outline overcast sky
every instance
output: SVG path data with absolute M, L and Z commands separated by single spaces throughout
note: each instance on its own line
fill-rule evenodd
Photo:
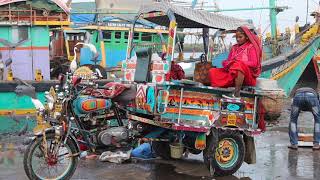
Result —
M 306 20 L 307 8 L 307 0 L 277 0 L 277 6 L 289 6 L 290 9 L 284 11 L 278 14 L 277 18 L 278 26 L 283 33 L 285 27 L 293 27 L 295 21 L 295 17 L 298 16 L 300 17 L 299 24 L 301 25 L 305 24 Z M 270 26 L 269 17 L 269 10 L 256 10 L 254 11 L 248 11 L 226 12 L 222 12 L 222 14 L 236 17 L 246 19 L 252 19 L 256 27 L 259 27 L 261 24 L 261 29 L 264 30 L 270 31 L 268 27 Z M 204 1 L 209 3 L 206 4 L 211 5 L 215 2 L 217 3 L 220 9 L 248 8 L 253 7 L 267 7 L 269 4 L 269 0 L 198 0 L 198 2 Z M 315 0 L 309 0 L 309 13 L 317 9 L 319 1 Z M 73 2 L 89 1 L 91 0 L 73 0 Z M 313 17 L 308 17 L 309 22 L 313 22 Z M 193 0 L 184 0 L 187 2 L 191 2 Z M 184 1 L 180 0 L 178 1 Z

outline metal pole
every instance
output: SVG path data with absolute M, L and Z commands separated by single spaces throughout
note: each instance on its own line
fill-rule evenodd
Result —
M 277 31 L 276 22 L 277 24 L 276 19 L 277 12 L 276 9 L 276 0 L 269 0 L 269 5 L 271 9 L 270 10 L 270 17 L 271 27 L 271 31 L 272 39 L 275 40 L 277 39 Z
M 181 88 L 180 98 L 179 109 L 178 119 L 177 123 L 180 124 L 181 113 L 182 107 L 182 102 L 183 98 L 184 88 Z

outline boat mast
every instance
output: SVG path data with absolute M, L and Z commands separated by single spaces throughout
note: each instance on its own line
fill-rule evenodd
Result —
M 277 13 L 276 0 L 269 0 L 270 16 L 271 32 L 271 34 L 272 40 L 276 41 L 277 39 L 277 22 L 276 17 Z

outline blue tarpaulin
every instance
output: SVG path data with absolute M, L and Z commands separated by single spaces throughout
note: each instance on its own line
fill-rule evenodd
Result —
M 82 49 L 81 47 L 80 58 L 80 65 L 90 64 L 94 64 L 94 61 L 93 63 L 92 59 L 94 56 L 94 55 L 89 48 L 83 47 Z M 100 52 L 99 55 L 97 64 L 99 64 L 102 59 L 101 54 Z
M 71 21 L 75 23 L 83 24 L 94 23 L 95 21 L 95 16 L 97 15 L 93 14 L 72 14 L 71 17 Z
M 77 24 L 83 24 L 94 23 L 95 21 L 96 14 L 81 14 L 84 12 L 90 12 L 95 10 L 96 9 L 96 5 L 95 2 L 81 2 L 77 3 L 72 3 L 71 6 L 71 21 Z M 82 12 L 77 14 L 76 12 Z

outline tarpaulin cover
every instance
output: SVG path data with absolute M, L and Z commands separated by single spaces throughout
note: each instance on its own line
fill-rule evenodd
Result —
M 81 47 L 80 58 L 80 65 L 93 64 L 95 63 L 92 61 L 90 60 L 92 60 L 94 56 L 92 52 L 89 48 L 83 47 L 82 49 Z M 98 60 L 97 64 L 99 64 L 101 62 L 102 58 L 102 57 L 100 53 L 99 56 L 97 60 Z
M 75 23 L 84 24 L 94 23 L 95 21 L 95 16 L 97 15 L 93 14 L 72 14 L 71 17 L 71 21 Z
M 49 10 L 57 10 L 53 8 L 55 7 L 54 6 L 49 5 L 53 3 L 55 4 L 61 8 L 64 12 L 69 13 L 70 11 L 69 7 L 66 4 L 63 0 L 45 0 L 49 3 L 47 4 L 43 3 L 43 0 L 31 0 L 33 1 L 27 0 L 0 0 L 0 6 L 12 3 L 21 2 L 25 1 L 29 4 L 31 4 L 37 8 L 43 8 Z
M 196 10 L 189 8 L 178 6 L 173 5 L 167 2 L 158 2 L 151 5 L 145 6 L 139 10 L 139 14 L 146 13 L 158 12 L 162 12 L 166 13 L 170 11 L 174 14 L 179 28 L 213 28 L 227 30 L 233 30 L 240 26 L 247 25 L 250 29 L 253 25 L 244 20 L 218 14 L 211 13 L 207 11 L 203 10 Z M 169 26 L 169 20 L 168 16 L 160 16 L 156 17 L 145 18 L 145 19 L 156 24 L 163 26 Z
M 71 21 L 77 24 L 88 24 L 93 23 L 95 22 L 96 14 L 85 14 L 82 12 L 90 12 L 95 11 L 96 7 L 96 6 L 95 2 L 77 2 L 71 4 Z M 77 13 L 77 12 L 81 12 L 82 13 Z

